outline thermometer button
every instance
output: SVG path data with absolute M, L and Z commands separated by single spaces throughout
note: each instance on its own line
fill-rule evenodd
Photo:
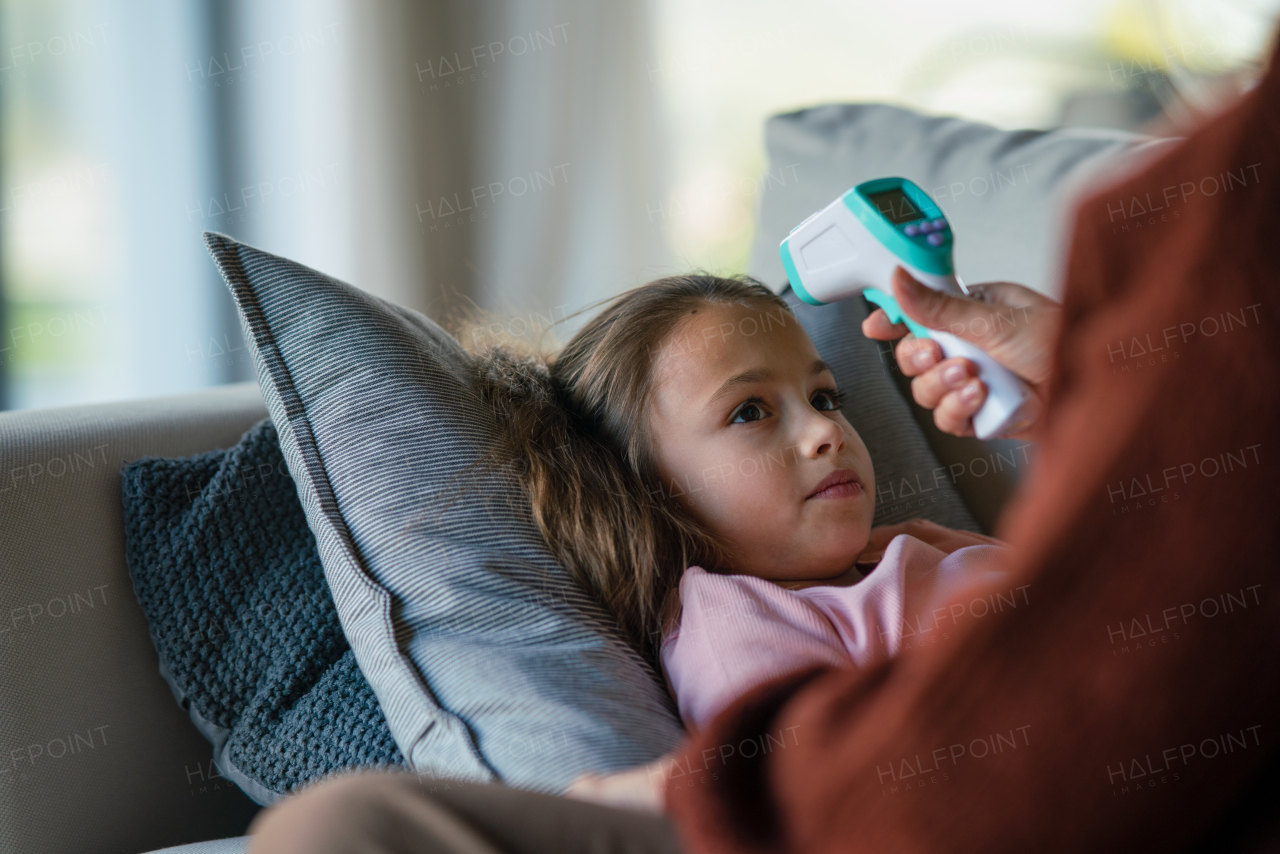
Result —
M 936 247 L 944 243 L 946 238 L 943 234 L 935 231 L 927 236 L 928 243 Z
M 910 223 L 905 226 L 904 231 L 907 236 L 915 236 L 921 233 L 921 226 L 914 223 Z
M 937 218 L 931 221 L 932 231 L 939 231 L 947 227 L 947 223 L 945 219 L 941 218 Z

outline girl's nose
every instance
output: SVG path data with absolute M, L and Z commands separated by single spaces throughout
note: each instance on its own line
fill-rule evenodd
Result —
M 816 411 L 811 411 L 805 416 L 806 420 L 800 449 L 808 458 L 815 458 L 823 454 L 841 450 L 846 437 L 840 423 Z

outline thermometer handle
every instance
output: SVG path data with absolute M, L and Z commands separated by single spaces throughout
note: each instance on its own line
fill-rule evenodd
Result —
M 1002 433 L 1016 432 L 1026 426 L 1030 402 L 1034 394 L 1027 383 L 975 344 L 942 330 L 928 329 L 907 317 L 893 297 L 875 288 L 866 288 L 863 293 L 867 299 L 884 309 L 889 321 L 895 323 L 905 322 L 917 337 L 931 337 L 939 343 L 945 358 L 962 357 L 974 363 L 978 369 L 978 377 L 987 387 L 988 393 L 983 405 L 973 416 L 975 435 L 980 439 L 998 438 Z
M 1001 434 L 1017 432 L 1029 424 L 1027 417 L 1028 403 L 1034 394 L 1026 382 L 973 343 L 941 330 L 930 330 L 930 336 L 938 341 L 946 358 L 962 357 L 974 362 L 978 369 L 978 378 L 987 386 L 988 395 L 981 409 L 973 415 L 974 430 L 978 439 L 998 438 Z

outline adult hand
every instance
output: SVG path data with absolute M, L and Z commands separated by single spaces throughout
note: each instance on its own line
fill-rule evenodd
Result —
M 947 331 L 982 348 L 996 360 L 1027 381 L 1034 395 L 1029 411 L 1030 425 L 1001 438 L 1036 439 L 1039 417 L 1047 398 L 1046 386 L 1061 317 L 1060 304 L 1024 286 L 1008 282 L 994 282 L 967 286 L 970 297 L 955 296 L 931 290 L 898 266 L 892 278 L 893 296 L 907 316 L 927 327 Z M 944 359 L 940 345 L 931 338 L 915 338 L 903 323 L 892 324 L 879 307 L 863 321 L 862 330 L 867 337 L 880 340 L 904 339 L 896 346 L 896 361 L 903 374 L 912 378 L 912 395 L 919 405 L 934 410 L 934 421 L 942 431 L 959 436 L 975 436 L 972 418 L 986 400 L 987 388 L 978 377 L 977 365 L 963 357 Z
M 674 754 L 669 754 L 650 764 L 607 775 L 587 773 L 576 778 L 565 792 L 563 796 L 619 807 L 660 814 L 664 813 L 665 782 L 666 778 L 664 762 L 668 767 Z

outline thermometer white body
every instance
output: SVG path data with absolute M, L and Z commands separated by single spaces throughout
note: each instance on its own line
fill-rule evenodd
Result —
M 972 417 L 976 436 L 984 440 L 1007 432 L 1015 432 L 1025 426 L 1027 405 L 1033 393 L 1024 381 L 976 345 L 944 330 L 927 329 L 905 317 L 892 298 L 891 275 L 898 265 L 932 289 L 958 295 L 965 294 L 951 267 L 951 238 L 945 218 L 923 191 L 903 179 L 880 179 L 857 187 L 800 223 L 782 243 L 780 250 L 792 285 L 802 299 L 813 304 L 827 304 L 875 289 L 867 297 L 886 308 L 891 320 L 906 322 L 918 337 L 930 336 L 938 342 L 946 358 L 963 357 L 973 362 L 989 392 L 981 409 Z M 910 198 L 896 223 L 866 200 L 905 191 L 908 184 L 911 189 Z M 867 187 L 889 186 L 887 193 L 858 193 Z M 902 217 L 914 214 L 920 215 L 903 227 Z M 901 317 L 895 319 L 891 306 Z

